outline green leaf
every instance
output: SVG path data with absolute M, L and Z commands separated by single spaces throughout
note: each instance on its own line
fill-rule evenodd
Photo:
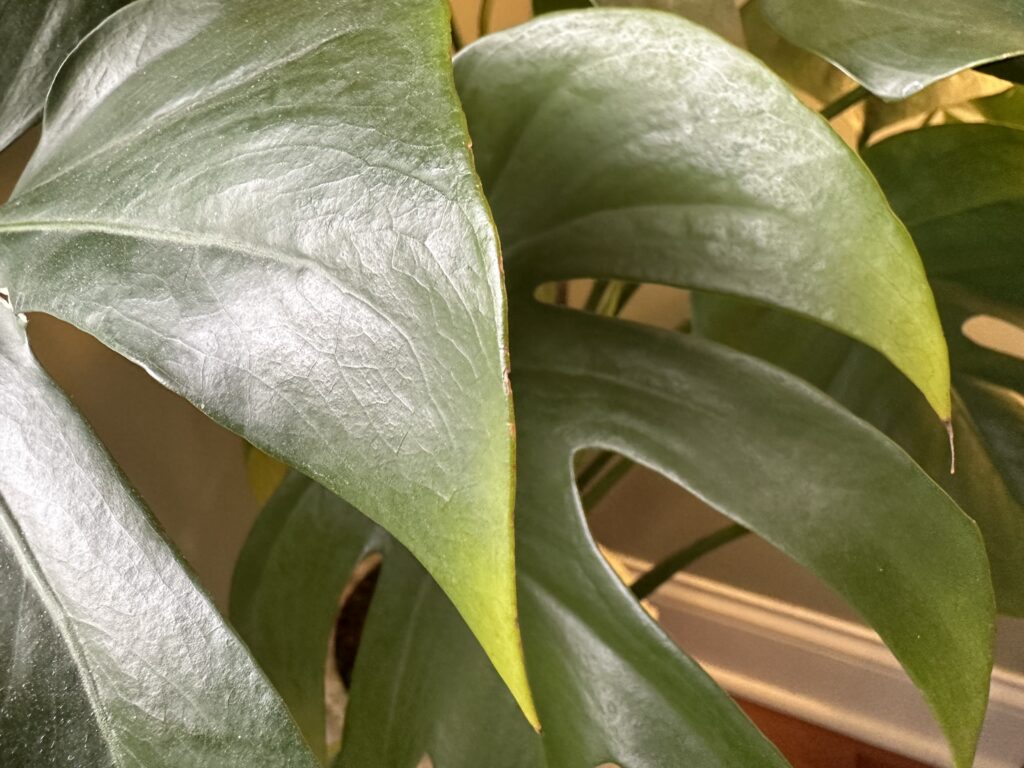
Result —
M 457 58 L 456 76 L 474 141 L 477 164 L 499 226 L 508 276 L 528 274 L 535 283 L 579 277 L 609 277 L 665 283 L 744 296 L 814 318 L 880 350 L 924 392 L 941 419 L 949 418 L 949 385 L 945 346 L 930 290 L 909 234 L 891 212 L 870 173 L 823 121 L 800 104 L 781 81 L 754 59 L 698 27 L 670 15 L 604 9 L 544 18 L 494 37 L 505 43 L 471 46 Z
M 1024 230 L 1020 223 L 1024 218 L 1024 131 L 993 125 L 949 125 L 901 134 L 870 148 L 864 156 L 889 198 L 894 209 L 909 228 L 922 255 L 930 280 L 953 284 L 995 302 L 1024 307 Z
M 792 43 L 826 58 L 878 96 L 891 100 L 905 98 L 935 82 L 967 68 L 1024 53 L 1024 7 L 1016 0 L 902 0 L 896 3 L 879 0 L 852 2 L 845 0 L 763 0 L 763 9 L 769 21 Z
M 41 144 L 10 202 L 0 210 L 0 278 L 17 310 L 50 312 L 82 328 L 151 371 L 160 381 L 263 450 L 341 492 L 408 546 L 454 600 L 528 714 L 533 718 L 516 621 L 511 512 L 513 440 L 504 348 L 504 303 L 496 236 L 474 171 L 451 74 L 448 5 L 441 0 L 303 0 L 289 4 L 286 24 L 274 0 L 143 0 L 118 14 L 83 43 L 62 69 L 50 94 Z
M 694 325 L 697 332 L 797 373 L 893 438 L 929 473 L 978 524 L 986 544 L 999 611 L 1024 616 L 1024 582 L 1020 577 L 1020 565 L 1024 560 L 1024 476 L 1022 468 L 993 451 L 994 443 L 975 412 L 972 403 L 992 389 L 971 376 L 955 375 L 958 391 L 954 393 L 953 421 L 956 447 L 956 473 L 951 475 L 948 436 L 932 417 L 923 398 L 880 355 L 825 328 L 770 310 L 719 297 L 703 295 L 693 297 Z M 1018 429 L 1017 443 L 1024 434 L 1024 404 L 998 389 L 1007 400 L 1003 409 L 1006 430 Z M 950 327 L 954 374 L 965 372 L 958 329 Z
M 985 551 L 976 527 L 926 474 L 891 441 L 817 391 L 774 367 L 701 340 L 547 307 L 513 315 L 514 378 L 520 433 L 518 516 L 525 529 L 528 505 L 540 503 L 526 486 L 547 466 L 568 488 L 571 451 L 595 446 L 620 452 L 665 474 L 803 564 L 848 600 L 880 634 L 925 695 L 947 735 L 959 766 L 969 766 L 987 703 L 994 607 Z M 548 560 L 544 577 L 533 580 L 566 596 L 573 587 L 552 553 L 575 551 L 568 541 L 559 539 L 552 527 L 518 543 L 522 574 L 536 540 L 537 558 Z M 558 714 L 547 711 L 549 674 L 535 675 L 534 594 L 524 583 L 520 590 L 528 667 L 547 734 L 560 725 Z
M 71 764 L 85 768 L 267 765 L 308 768 L 316 765 L 277 694 L 154 526 L 149 515 L 77 412 L 32 358 L 24 332 L 8 306 L 0 306 L 0 542 L 0 752 L 7 767 L 42 768 Z
M 125 4 L 128 0 L 62 0 L 55 2 L 44 0 L 6 0 L 0 7 L 3 24 L 0 28 L 0 149 L 4 148 L 39 118 L 49 85 L 63 60 L 85 34 L 110 14 Z
M 532 306 L 533 290 L 547 281 L 587 277 L 666 283 L 746 297 L 812 318 L 881 349 L 917 384 L 940 414 L 949 414 L 946 350 L 930 290 L 914 247 L 865 168 L 820 119 L 799 104 L 782 83 L 757 62 L 692 24 L 664 15 L 623 11 L 593 11 L 538 20 L 467 48 L 456 60 L 456 73 L 481 175 L 502 236 L 510 295 L 518 435 L 517 548 L 527 660 L 548 744 L 586 739 L 585 757 L 631 761 L 628 741 L 611 745 L 581 722 L 614 723 L 615 708 L 598 693 L 563 694 L 617 656 L 592 653 L 578 667 L 558 665 L 588 638 L 599 637 L 622 658 L 633 658 L 610 625 L 562 625 L 563 607 L 592 588 L 596 575 L 563 561 L 590 545 L 572 487 L 571 454 L 585 448 L 613 449 L 667 474 L 815 571 L 849 600 L 882 635 L 923 691 L 946 731 L 959 765 L 969 765 L 986 706 L 994 605 L 985 551 L 976 528 L 939 487 L 891 441 L 808 386 L 763 363 L 674 335 Z M 548 754 L 560 766 L 574 753 L 567 747 Z M 649 749 L 664 749 L 668 738 L 651 740 Z
M 675 14 L 701 25 L 716 32 L 735 44 L 743 46 L 744 39 L 739 10 L 734 0 L 594 0 L 594 5 L 601 7 L 617 7 L 659 10 Z
M 1024 56 L 1018 56 L 984 65 L 978 68 L 983 72 L 1017 84 L 1024 84 Z
M 829 103 L 856 87 L 856 83 L 839 70 L 823 59 L 790 43 L 778 34 L 764 16 L 764 0 L 750 0 L 741 9 L 741 18 L 748 50 L 760 59 L 787 82 L 823 103 Z
M 608 567 L 589 539 L 571 485 L 560 485 L 563 473 L 536 466 L 551 454 L 541 448 L 519 455 L 530 464 L 529 480 L 519 487 L 530 503 L 519 507 L 520 574 L 527 648 L 535 681 L 544 682 L 553 728 L 547 725 L 542 739 L 515 715 L 515 705 L 469 631 L 443 593 L 403 549 L 374 529 L 351 507 L 304 478 L 293 476 L 258 518 L 237 569 L 231 611 L 246 638 L 301 722 L 309 715 L 310 731 L 323 739 L 322 725 L 324 653 L 340 590 L 357 562 L 371 550 L 383 553 L 383 563 L 356 660 L 338 766 L 346 768 L 408 768 L 425 753 L 444 768 L 590 768 L 618 755 L 623 764 L 659 764 L 667 759 L 704 766 L 786 766 L 730 700 L 660 632 Z M 630 727 L 639 710 L 645 714 L 641 732 Z
M 985 122 L 1018 129 L 1024 129 L 1024 87 L 1014 86 L 1000 93 L 973 99 L 968 103 L 956 105 L 946 109 L 947 119 L 966 122 Z
M 383 565 L 360 642 L 346 716 L 341 765 L 412 767 L 428 751 L 439 766 L 495 767 L 533 764 L 522 751 L 529 748 L 536 757 L 539 740 L 525 721 L 517 715 L 515 703 L 449 600 L 404 548 L 345 502 L 303 476 L 291 476 L 261 513 L 240 556 L 235 573 L 231 601 L 232 619 L 291 709 L 311 745 L 325 760 L 324 701 L 325 652 L 337 614 L 339 596 L 360 562 L 372 553 L 383 554 Z M 507 750 L 510 738 L 520 748 Z

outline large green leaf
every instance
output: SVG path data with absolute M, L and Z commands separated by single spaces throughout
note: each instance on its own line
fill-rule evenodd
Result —
M 880 356 L 861 345 L 821 327 L 778 312 L 720 297 L 694 296 L 694 326 L 700 333 L 796 372 L 892 437 L 939 483 L 978 524 L 986 544 L 1000 612 L 1024 616 L 1024 581 L 1021 577 L 1021 564 L 1024 560 L 1024 477 L 1019 466 L 1007 462 L 996 453 L 987 429 L 981 428 L 973 400 L 995 396 L 997 403 L 1005 401 L 1003 431 L 1010 437 L 1016 432 L 1017 450 L 1024 447 L 1024 406 L 1004 390 L 985 385 L 973 376 L 957 375 L 953 413 L 956 447 L 956 472 L 951 474 L 948 436 L 932 417 L 923 398 Z M 960 372 L 963 364 L 957 339 L 951 339 L 954 374 Z
M 671 476 L 811 567 L 866 613 L 924 688 L 955 742 L 960 765 L 967 765 L 985 706 L 992 630 L 992 600 L 983 550 L 973 525 L 906 455 L 879 433 L 794 378 L 755 360 L 697 340 L 554 309 L 526 309 L 513 317 L 520 436 L 517 535 L 522 619 L 528 666 L 545 730 L 540 741 L 512 714 L 512 702 L 444 596 L 400 550 L 376 540 L 355 512 L 303 478 L 294 478 L 262 514 L 244 551 L 236 577 L 232 611 L 244 635 L 297 714 L 323 709 L 322 688 L 297 683 L 322 679 L 325 647 L 340 590 L 357 561 L 372 549 L 384 550 L 384 563 L 357 658 L 339 764 L 348 768 L 408 766 L 427 752 L 438 766 L 474 768 L 489 754 L 488 766 L 586 768 L 608 761 L 638 767 L 680 763 L 706 766 L 783 765 L 692 662 L 675 650 L 604 562 L 589 537 L 572 478 L 572 454 L 595 444 L 623 452 Z M 744 466 L 744 482 L 736 482 L 735 464 Z M 322 713 L 311 731 L 322 739 Z
M 625 10 L 597 10 L 546 17 L 497 36 L 505 45 L 479 43 L 460 54 L 455 72 L 474 139 L 475 155 L 501 234 L 507 268 L 544 282 L 577 277 L 611 277 L 667 283 L 745 296 L 817 319 L 882 351 L 923 391 L 940 417 L 949 418 L 949 385 L 945 343 L 921 264 L 907 231 L 892 214 L 869 172 L 823 121 L 800 104 L 782 82 L 750 56 L 686 21 L 666 14 Z
M 570 455 L 585 446 L 615 450 L 663 473 L 809 568 L 848 600 L 881 635 L 927 698 L 949 739 L 958 765 L 969 766 L 986 707 L 993 623 L 993 598 L 985 551 L 976 527 L 906 454 L 878 432 L 808 386 L 777 369 L 700 340 L 561 310 L 513 313 L 513 349 L 520 434 L 518 513 L 520 526 L 527 527 L 529 510 L 554 491 L 536 478 L 543 472 L 571 490 Z M 571 634 L 554 630 L 558 620 L 553 597 L 579 594 L 590 575 L 566 576 L 554 553 L 574 551 L 581 545 L 561 534 L 552 521 L 560 517 L 548 509 L 534 525 L 546 528 L 518 541 L 521 574 L 544 588 L 543 599 L 524 582 L 520 591 L 528 667 L 547 734 L 564 722 L 546 707 L 560 681 L 552 670 L 558 644 L 545 643 L 548 665 L 537 675 L 536 606 L 539 601 L 549 633 L 568 638 L 561 652 L 570 653 Z M 544 563 L 539 577 L 525 564 Z M 579 536 L 583 536 L 582 513 L 578 513 Z
M 0 149 L 4 148 L 35 121 L 41 112 L 48 88 L 62 61 L 84 35 L 112 12 L 126 4 L 127 0 L 0 0 L 0 137 Z
M 0 553 L 0 754 L 5 767 L 42 768 L 71 765 L 87 768 L 275 765 L 308 768 L 316 764 L 276 693 L 156 529 L 147 512 L 72 406 L 32 358 L 24 331 L 6 303 L 0 307 Z
M 476 178 L 451 73 L 448 10 L 444 0 L 299 0 L 285 14 L 274 0 L 144 0 L 119 13 L 84 42 L 61 70 L 50 96 L 41 144 L 10 202 L 0 210 L 0 280 L 18 311 L 40 310 L 65 318 L 149 369 L 159 380 L 268 453 L 294 465 L 350 498 L 406 545 L 449 593 L 532 719 L 516 621 L 511 513 L 513 436 L 505 372 L 503 297 L 496 237 Z
M 801 106 L 780 81 L 750 57 L 682 19 L 655 13 L 592 11 L 542 19 L 470 46 L 456 60 L 456 73 L 482 178 L 502 236 L 513 314 L 512 333 L 519 430 L 518 551 L 520 569 L 546 569 L 520 583 L 527 659 L 547 737 L 580 732 L 580 720 L 599 720 L 606 702 L 596 695 L 568 698 L 557 693 L 583 672 L 557 674 L 557 655 L 596 631 L 573 633 L 559 626 L 557 605 L 569 603 L 595 577 L 581 569 L 556 569 L 557 553 L 574 552 L 587 541 L 580 521 L 576 535 L 553 528 L 566 516 L 550 510 L 533 518 L 531 511 L 559 492 L 570 495 L 570 453 L 593 445 L 625 453 L 675 478 L 812 569 L 846 596 L 883 636 L 925 693 L 948 735 L 959 765 L 969 764 L 985 707 L 993 606 L 987 561 L 976 527 L 899 447 L 807 386 L 760 364 L 662 334 L 530 309 L 534 289 L 546 281 L 583 277 L 611 277 L 695 287 L 742 296 L 810 317 L 880 349 L 913 380 L 942 415 L 948 386 L 945 344 L 919 257 L 870 174 L 820 119 Z M 933 534 L 958 551 L 953 577 L 946 545 L 934 548 Z M 533 633 L 565 639 L 533 644 Z
M 762 0 L 767 19 L 790 41 L 831 61 L 877 95 L 887 99 L 902 99 L 941 79 L 964 69 L 1024 52 L 1024 6 L 1017 0 L 859 0 Z

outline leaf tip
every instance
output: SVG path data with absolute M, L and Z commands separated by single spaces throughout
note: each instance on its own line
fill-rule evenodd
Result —
M 954 475 L 956 471 L 956 460 L 955 437 L 954 428 L 951 419 L 942 420 L 948 437 L 950 452 L 950 474 Z

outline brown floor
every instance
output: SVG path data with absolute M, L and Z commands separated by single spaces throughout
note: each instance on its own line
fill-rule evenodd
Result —
M 740 701 L 742 708 L 761 730 L 779 749 L 791 763 L 794 768 L 933 768 L 927 765 L 859 742 L 850 738 L 804 722 L 748 702 Z

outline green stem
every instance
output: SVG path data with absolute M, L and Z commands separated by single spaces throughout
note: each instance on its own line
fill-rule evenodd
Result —
M 459 51 L 465 46 L 459 33 L 453 16 L 451 20 L 451 30 L 452 46 L 457 53 Z
M 619 462 L 606 472 L 589 488 L 581 493 L 581 500 L 585 511 L 589 513 L 601 500 L 623 477 L 633 466 L 633 461 L 622 457 Z
M 830 120 L 837 116 L 869 95 L 868 91 L 862 86 L 858 86 L 827 105 L 820 110 L 820 114 L 827 119 Z
M 698 559 L 720 547 L 749 533 L 748 529 L 738 524 L 731 524 L 684 547 L 663 560 L 642 576 L 630 588 L 638 599 L 644 599 L 678 572 L 693 564 Z
M 609 451 L 601 451 L 580 473 L 577 478 L 577 485 L 581 490 L 585 490 L 608 464 L 616 457 L 616 453 Z
M 482 37 L 487 34 L 489 30 L 492 7 L 492 0 L 482 0 L 480 8 L 479 19 L 478 24 L 479 36 Z
M 605 279 L 596 279 L 592 286 L 586 302 L 583 309 L 588 312 L 595 312 L 606 290 L 609 285 L 609 281 Z

